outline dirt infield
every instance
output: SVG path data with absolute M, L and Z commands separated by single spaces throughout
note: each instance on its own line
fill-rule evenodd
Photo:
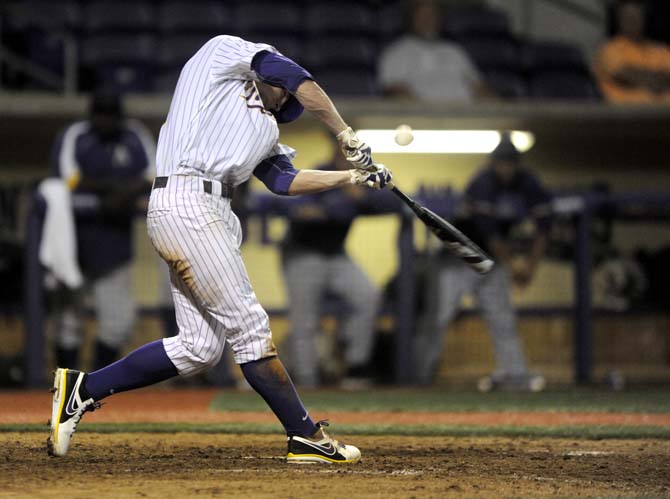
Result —
M 181 497 L 282 498 L 377 498 L 381 499 L 446 497 L 550 497 L 639 496 L 670 497 L 670 445 L 667 441 L 645 440 L 623 440 L 577 441 L 561 439 L 416 437 L 352 437 L 348 439 L 362 448 L 363 459 L 359 464 L 343 466 L 311 465 L 287 465 L 283 459 L 285 444 L 281 435 L 143 434 L 111 434 L 80 433 L 76 435 L 70 452 L 66 458 L 51 458 L 46 455 L 44 441 L 47 433 L 0 433 L 0 497 L 57 497 L 80 498 L 159 497 L 163 499 Z
M 524 411 L 528 406 L 513 406 L 501 411 L 459 411 L 433 412 L 407 404 L 402 411 L 392 412 L 393 405 L 376 406 L 380 411 L 313 410 L 313 418 L 331 417 L 337 435 L 363 425 L 369 428 L 387 425 L 413 425 L 428 429 L 437 425 L 468 425 L 486 427 L 576 427 L 579 439 L 531 437 L 453 436 L 405 436 L 397 431 L 389 435 L 347 435 L 342 438 L 362 448 L 363 460 L 353 466 L 290 465 L 285 462 L 285 442 L 278 424 L 276 433 L 263 435 L 210 431 L 198 434 L 199 423 L 240 423 L 277 424 L 273 414 L 257 405 L 235 406 L 235 393 L 222 394 L 237 411 L 226 410 L 214 402 L 219 390 L 153 390 L 122 393 L 109 398 L 102 410 L 87 414 L 66 458 L 49 458 L 46 453 L 47 427 L 41 433 L 34 423 L 47 423 L 52 396 L 46 392 L 0 392 L 0 422 L 7 432 L 0 432 L 0 498 L 66 497 L 70 498 L 171 497 L 281 498 L 344 498 L 397 499 L 507 497 L 670 497 L 670 438 L 650 439 L 644 433 L 633 439 L 624 439 L 625 431 L 615 439 L 582 438 L 587 428 L 606 427 L 630 428 L 636 425 L 659 430 L 670 426 L 670 412 L 616 412 L 567 410 Z M 163 428 L 162 433 L 96 433 L 89 430 L 105 431 L 105 424 L 84 428 L 95 423 L 173 423 L 159 427 L 184 430 L 173 434 Z M 17 423 L 31 430 L 24 433 L 13 432 Z M 129 431 L 127 426 L 110 424 L 115 428 Z

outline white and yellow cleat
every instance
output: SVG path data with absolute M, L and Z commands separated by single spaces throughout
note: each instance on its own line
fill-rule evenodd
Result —
M 356 446 L 342 444 L 328 435 L 322 427 L 328 426 L 328 421 L 321 421 L 317 423 L 319 430 L 315 436 L 311 438 L 292 436 L 288 437 L 288 447 L 287 462 L 299 464 L 318 463 L 336 464 L 343 463 L 354 463 L 360 460 L 361 454 L 360 450 Z
M 58 368 L 54 374 L 52 416 L 50 422 L 50 435 L 47 441 L 47 449 L 50 456 L 63 456 L 67 453 L 71 439 L 81 418 L 85 412 L 94 410 L 100 406 L 86 392 L 83 386 L 86 374 L 80 371 Z

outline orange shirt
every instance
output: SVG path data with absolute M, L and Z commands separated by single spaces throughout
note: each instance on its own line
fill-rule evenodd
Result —
M 661 71 L 670 73 L 670 48 L 662 44 L 648 41 L 636 42 L 619 35 L 603 45 L 596 57 L 594 67 L 594 72 L 603 93 L 607 100 L 614 102 L 627 103 L 647 103 L 670 102 L 670 90 L 663 93 L 655 93 L 645 88 L 639 88 L 624 86 L 615 81 L 613 75 L 625 67 L 630 67 L 655 71 Z

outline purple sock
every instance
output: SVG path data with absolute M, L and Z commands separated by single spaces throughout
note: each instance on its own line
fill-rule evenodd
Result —
M 288 436 L 312 436 L 318 429 L 304 407 L 289 376 L 280 360 L 276 357 L 270 357 L 256 361 L 247 363 L 240 366 L 246 379 L 256 392 L 260 394 L 273 411 L 284 427 Z
M 178 375 L 178 371 L 165 352 L 162 340 L 157 340 L 143 346 L 132 352 L 122 359 L 87 375 L 84 387 L 93 399 L 97 401 L 113 394 L 154 384 Z

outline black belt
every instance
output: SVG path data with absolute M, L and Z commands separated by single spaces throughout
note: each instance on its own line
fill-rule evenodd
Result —
M 221 197 L 225 198 L 232 199 L 234 191 L 233 187 L 226 184 L 221 183 Z M 154 181 L 152 189 L 166 188 L 169 177 L 165 176 L 160 177 L 156 177 Z M 212 181 L 203 179 L 203 188 L 206 193 L 212 194 L 213 190 L 213 186 Z

